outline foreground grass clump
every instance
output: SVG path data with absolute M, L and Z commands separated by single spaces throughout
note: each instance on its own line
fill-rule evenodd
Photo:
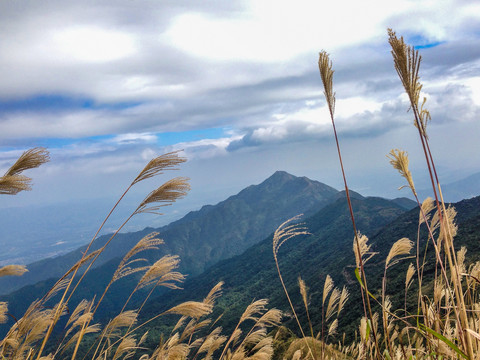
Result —
M 402 238 L 394 242 L 385 260 L 381 289 L 373 291 L 368 286 L 365 265 L 374 255 L 367 237 L 361 234 L 357 228 L 351 202 L 338 139 L 335 127 L 335 94 L 333 90 L 333 73 L 332 64 L 327 53 L 322 51 L 319 57 L 319 68 L 336 141 L 339 159 L 344 181 L 354 235 L 353 247 L 356 265 L 355 272 L 363 305 L 363 316 L 358 327 L 357 340 L 349 345 L 342 343 L 328 345 L 328 335 L 338 331 L 334 321 L 328 324 L 330 301 L 337 305 L 340 312 L 342 306 L 338 290 L 330 292 L 331 286 L 328 276 L 325 282 L 323 302 L 321 331 L 315 337 L 310 321 L 311 337 L 305 336 L 301 325 L 298 321 L 304 344 L 294 354 L 286 353 L 297 358 L 416 359 L 455 359 L 459 358 L 476 359 L 480 357 L 480 296 L 478 290 L 480 262 L 468 265 L 465 248 L 455 249 L 454 238 L 457 232 L 455 209 L 445 205 L 427 133 L 427 123 L 432 119 L 426 107 L 426 98 L 421 99 L 421 86 L 419 74 L 421 56 L 414 48 L 405 44 L 403 38 L 398 38 L 393 30 L 388 30 L 388 36 L 395 67 L 410 102 L 410 108 L 423 150 L 428 171 L 431 180 L 433 196 L 421 202 L 417 195 L 406 152 L 394 148 L 388 155 L 390 163 L 406 181 L 405 187 L 410 189 L 419 206 L 418 234 L 415 242 L 407 238 Z M 403 297 L 397 290 L 391 296 L 388 290 L 388 269 L 407 258 L 413 260 L 404 274 L 404 308 L 392 309 L 393 297 Z M 432 281 L 424 276 L 428 258 L 434 262 L 434 276 Z M 299 225 L 289 225 L 284 230 L 293 236 L 304 231 Z M 305 286 L 299 281 L 302 298 L 306 299 Z M 329 306 L 324 310 L 326 296 L 330 296 Z M 416 281 L 416 292 L 407 292 Z M 274 238 L 274 256 L 278 266 L 275 242 Z M 416 305 L 407 308 L 407 299 Z M 327 352 L 328 347 L 336 349 L 337 353 Z M 304 300 L 304 305 L 308 316 L 308 302 Z M 312 341 L 313 337 L 320 339 L 319 343 Z M 423 233 L 427 234 L 426 239 L 421 238 Z M 328 331 L 322 330 L 329 325 Z
M 119 232 L 132 217 L 144 213 L 157 213 L 162 207 L 167 206 L 186 195 L 190 187 L 187 178 L 178 177 L 167 181 L 147 196 L 101 248 L 95 251 L 89 251 L 98 234 L 127 192 L 139 182 L 159 175 L 168 170 L 173 170 L 186 159 L 173 152 L 152 159 L 127 188 L 95 233 L 81 259 L 64 274 L 47 293 L 33 303 L 21 318 L 17 319 L 0 342 L 0 354 L 2 359 L 61 359 L 65 358 L 126 359 L 136 355 L 142 359 L 204 358 L 241 359 L 248 357 L 260 359 L 271 359 L 273 352 L 273 338 L 267 335 L 267 328 L 280 326 L 282 315 L 279 310 L 266 308 L 268 301 L 263 299 L 253 301 L 242 314 L 234 331 L 229 336 L 223 335 L 221 327 L 215 326 L 218 319 L 210 319 L 217 298 L 221 295 L 223 283 L 217 283 L 202 301 L 187 301 L 158 314 L 141 324 L 137 323 L 138 315 L 155 289 L 159 286 L 177 290 L 186 277 L 176 270 L 180 260 L 178 256 L 166 255 L 151 265 L 138 254 L 157 248 L 163 244 L 157 233 L 150 234 L 141 239 L 123 258 L 103 292 L 88 300 L 83 300 L 77 304 L 71 304 L 72 295 L 77 292 L 82 281 L 100 254 L 112 243 Z M 14 195 L 21 191 L 30 189 L 31 179 L 20 174 L 25 170 L 39 166 L 48 160 L 48 152 L 42 148 L 35 148 L 25 152 L 0 180 L 0 193 Z M 95 314 L 113 283 L 134 274 L 140 279 L 125 300 L 121 312 L 105 324 L 95 323 Z M 148 337 L 148 323 L 167 314 L 181 316 L 168 336 L 156 339 L 157 348 L 147 349 L 142 346 Z M 27 271 L 24 266 L 8 265 L 0 269 L 0 276 L 20 275 Z M 130 299 L 140 290 L 150 288 L 139 308 L 128 309 Z M 0 323 L 6 323 L 10 315 L 7 302 L 0 302 Z

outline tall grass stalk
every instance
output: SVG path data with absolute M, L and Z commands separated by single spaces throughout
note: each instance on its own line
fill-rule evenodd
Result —
M 340 147 L 336 129 L 334 116 L 335 108 L 335 93 L 333 90 L 333 74 L 332 63 L 327 52 L 323 51 L 319 55 L 318 63 L 320 74 L 324 88 L 324 93 L 328 108 L 333 129 L 340 166 L 342 174 L 347 201 L 354 234 L 354 242 L 357 249 L 357 253 L 361 254 L 359 242 L 359 235 L 356 224 L 348 186 L 342 159 Z M 363 284 L 361 291 L 365 317 L 369 319 L 373 322 L 373 315 L 368 292 L 368 288 L 362 256 L 359 256 L 359 266 L 361 277 Z M 374 329 L 372 329 L 372 335 L 378 348 L 378 342 L 376 333 Z

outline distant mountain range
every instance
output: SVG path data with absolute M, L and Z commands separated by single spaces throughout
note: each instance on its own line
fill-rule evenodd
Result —
M 338 190 L 316 181 L 303 177 L 296 177 L 279 170 L 261 184 L 250 186 L 216 205 L 207 205 L 196 211 L 191 212 L 181 219 L 159 229 L 148 228 L 134 233 L 119 234 L 98 260 L 96 267 L 123 256 L 129 250 L 144 236 L 156 230 L 165 243 L 158 252 L 149 252 L 148 257 L 151 261 L 155 261 L 165 254 L 178 254 L 182 260 L 181 270 L 188 274 L 195 275 L 200 273 L 207 267 L 219 261 L 241 253 L 270 234 L 280 223 L 299 213 L 312 214 L 333 201 L 341 194 Z M 45 259 L 28 265 L 29 272 L 20 277 L 0 278 L 0 294 L 6 294 L 27 285 L 51 278 L 58 278 L 70 268 L 81 256 L 85 249 L 84 246 L 64 255 L 49 259 Z M 110 235 L 105 235 L 98 238 L 93 245 L 93 249 L 99 248 L 109 239 Z
M 319 182 L 278 171 L 259 185 L 252 185 L 216 205 L 208 205 L 188 214 L 183 218 L 159 229 L 147 228 L 138 232 L 119 235 L 84 280 L 72 302 L 76 303 L 83 298 L 92 298 L 101 292 L 115 270 L 122 256 L 144 236 L 156 230 L 165 241 L 158 251 L 152 251 L 144 255 L 151 264 L 165 254 L 179 254 L 182 260 L 181 271 L 189 275 L 183 290 L 156 292 L 157 296 L 146 305 L 140 316 L 144 319 L 150 318 L 168 307 L 187 300 L 200 300 L 219 281 L 225 281 L 224 294 L 220 299 L 217 312 L 224 313 L 219 323 L 228 333 L 234 320 L 253 299 L 270 298 L 270 305 L 289 311 L 274 265 L 272 251 L 272 233 L 283 221 L 301 213 L 311 235 L 290 239 L 282 248 L 279 255 L 283 276 L 302 321 L 306 321 L 297 285 L 299 275 L 308 284 L 311 299 L 310 316 L 314 324 L 321 323 L 319 309 L 325 275 L 330 274 L 338 286 L 345 285 L 350 289 L 349 311 L 339 317 L 340 327 L 348 332 L 353 332 L 358 323 L 361 301 L 353 271 L 354 258 L 352 250 L 353 232 L 344 193 Z M 351 190 L 352 201 L 358 229 L 368 236 L 378 254 L 369 262 L 367 269 L 372 291 L 379 287 L 385 257 L 394 241 L 405 236 L 414 239 L 417 231 L 418 211 L 414 202 L 405 198 L 389 200 L 377 197 L 365 197 Z M 83 247 L 67 254 L 28 265 L 30 272 L 21 277 L 0 278 L 0 287 L 5 295 L 0 300 L 9 302 L 9 312 L 14 316 L 20 316 L 31 302 L 46 292 L 52 285 L 81 255 Z M 458 212 L 459 234 L 456 239 L 457 246 L 467 245 L 474 259 L 480 259 L 480 196 L 454 204 Z M 131 276 L 114 284 L 96 316 L 97 321 L 116 313 L 139 279 Z M 389 290 L 401 287 L 406 261 L 390 271 Z M 109 236 L 100 236 L 93 246 L 98 249 Z M 164 323 L 157 322 L 150 325 L 158 331 L 165 330 Z M 130 302 L 133 309 L 142 298 L 141 294 Z M 289 328 L 295 329 L 295 325 L 286 317 Z
M 346 285 L 350 292 L 346 311 L 339 316 L 339 329 L 346 332 L 350 341 L 357 328 L 363 311 L 358 282 L 354 275 L 355 261 L 353 251 L 353 234 L 345 199 L 339 199 L 325 207 L 304 222 L 312 235 L 295 237 L 283 245 L 279 255 L 282 274 L 302 324 L 307 328 L 308 322 L 298 286 L 298 276 L 304 280 L 309 289 L 309 315 L 317 333 L 322 322 L 321 307 L 324 281 L 327 274 L 331 276 L 338 287 Z M 269 298 L 270 306 L 284 310 L 289 315 L 290 309 L 278 278 L 272 253 L 272 235 L 238 256 L 222 261 L 208 269 L 199 276 L 188 279 L 182 291 L 172 291 L 151 301 L 142 311 L 141 318 L 145 320 L 175 305 L 188 300 L 201 300 L 218 281 L 225 281 L 223 296 L 218 301 L 218 315 L 223 315 L 218 324 L 228 332 L 232 331 L 238 318 L 248 304 L 254 299 Z M 373 244 L 372 251 L 378 253 L 365 265 L 370 291 L 377 295 L 381 287 L 381 278 L 383 274 L 385 258 L 394 242 L 404 236 L 416 240 L 419 213 L 417 208 L 406 212 L 393 201 L 370 197 L 352 199 L 358 229 L 369 237 L 369 244 Z M 454 204 L 458 214 L 456 218 L 459 230 L 455 240 L 456 248 L 467 246 L 468 264 L 480 260 L 480 196 Z M 393 266 L 388 272 L 387 293 L 391 295 L 393 304 L 403 309 L 403 293 L 406 269 L 414 259 L 407 259 Z M 430 281 L 434 272 L 435 260 L 430 246 L 425 269 L 425 281 Z M 287 315 L 285 321 L 288 328 L 298 333 L 298 327 L 292 317 Z M 165 331 L 165 318 L 152 325 L 152 331 Z M 424 246 L 426 237 L 423 231 L 421 245 Z M 411 291 L 415 293 L 415 283 Z
M 444 196 L 444 200 L 448 202 L 456 202 L 460 201 L 464 199 L 469 199 L 480 195 L 480 172 L 478 172 L 460 180 L 446 184 L 442 184 L 442 192 Z M 433 197 L 431 188 L 417 190 L 421 199 L 423 199 L 429 196 Z

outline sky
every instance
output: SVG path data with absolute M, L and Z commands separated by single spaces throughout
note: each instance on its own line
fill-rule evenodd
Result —
M 432 121 L 429 125 L 430 142 L 442 181 L 453 181 L 480 171 L 480 2 L 467 0 L 407 0 L 269 1 L 149 1 L 145 0 L 89 1 L 21 1 L 0 1 L 0 173 L 4 173 L 20 154 L 30 147 L 43 146 L 49 149 L 52 161 L 26 174 L 34 178 L 33 191 L 2 197 L 0 208 L 23 208 L 105 199 L 113 203 L 152 157 L 180 149 L 188 160 L 178 172 L 167 173 L 136 187 L 128 201 L 139 203 L 148 192 L 173 176 L 189 176 L 193 190 L 180 206 L 169 209 L 174 215 L 197 209 L 204 204 L 214 204 L 252 184 L 258 184 L 278 169 L 309 177 L 339 189 L 343 187 L 332 130 L 317 65 L 319 51 L 327 50 L 333 63 L 336 98 L 336 123 L 350 187 L 366 195 L 394 197 L 407 195 L 406 190 L 396 190 L 404 183 L 385 158 L 392 147 L 408 151 L 414 180 L 421 187 L 427 184 L 424 162 L 408 102 L 394 68 L 388 44 L 387 28 L 391 28 L 422 52 L 421 79 Z

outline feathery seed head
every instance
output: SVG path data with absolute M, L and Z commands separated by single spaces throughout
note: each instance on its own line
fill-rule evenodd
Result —
M 105 331 L 106 337 L 116 336 L 120 334 L 120 329 L 124 327 L 130 327 L 134 325 L 137 321 L 138 313 L 134 310 L 130 310 L 122 312 L 118 315 L 106 325 Z
M 2 302 L 4 301 L 0 302 L 0 324 L 4 323 L 6 322 L 8 318 L 7 317 L 7 313 L 8 309 L 7 302 Z
M 324 285 L 323 294 L 322 304 L 324 305 L 325 303 L 325 301 L 328 295 L 333 288 L 334 284 L 332 279 L 330 275 L 327 275 L 325 281 Z
M 421 207 L 421 211 L 419 213 L 419 224 L 424 224 L 425 220 L 429 221 L 430 219 L 430 212 L 434 209 L 435 205 L 433 200 L 431 197 L 427 197 L 422 203 Z M 425 214 L 425 219 L 423 215 L 423 214 Z
M 388 28 L 389 40 L 392 50 L 391 52 L 394 60 L 394 65 L 412 105 L 413 106 L 418 105 L 419 96 L 422 86 L 419 81 L 419 68 L 421 60 L 421 57 L 418 52 L 413 47 L 406 45 L 402 37 L 399 39 L 394 31 Z
M 304 281 L 304 280 L 299 277 L 298 280 L 300 291 L 302 297 L 303 303 L 304 301 L 305 308 L 308 308 L 308 302 L 307 293 L 308 289 Z
M 113 357 L 113 360 L 115 360 L 119 359 L 122 355 L 126 354 L 124 358 L 129 358 L 128 353 L 130 353 L 136 349 L 137 347 L 137 343 L 134 337 L 130 335 L 123 338 L 122 342 L 120 344 L 117 348 L 115 353 Z
M 402 177 L 403 177 L 407 180 L 408 184 L 400 187 L 399 190 L 407 186 L 410 188 L 415 196 L 417 195 L 413 181 L 413 179 L 408 167 L 409 163 L 408 154 L 404 151 L 396 149 L 392 149 L 387 157 L 390 161 L 390 164 L 397 170 L 398 170 Z
M 133 185 L 141 181 L 152 177 L 161 174 L 165 170 L 176 170 L 175 166 L 186 161 L 186 158 L 177 156 L 180 151 L 175 151 L 157 157 L 151 160 L 140 173 L 137 177 L 131 184 Z
M 371 245 L 367 244 L 369 238 L 359 232 L 358 233 L 357 235 L 354 239 L 353 245 L 354 255 L 355 253 L 356 264 L 357 268 L 360 268 L 360 261 L 364 264 L 376 254 L 377 253 L 371 252 L 370 251 Z
M 332 69 L 332 63 L 329 58 L 329 54 L 322 50 L 319 54 L 319 58 L 318 62 L 320 74 L 324 88 L 324 93 L 327 103 L 331 117 L 333 118 L 335 109 L 335 94 L 333 91 L 333 75 L 334 71 Z
M 278 250 L 286 241 L 296 236 L 310 234 L 306 230 L 306 228 L 302 226 L 304 224 L 294 224 L 288 225 L 288 224 L 297 220 L 303 215 L 301 214 L 296 216 L 289 219 L 280 225 L 275 232 L 273 238 L 273 250 L 274 258 L 277 259 Z
M 167 311 L 167 313 L 173 313 L 178 314 L 183 316 L 187 316 L 196 319 L 198 319 L 205 315 L 211 314 L 213 308 L 212 306 L 203 302 L 188 301 L 175 306 Z
M 179 256 L 165 255 L 151 266 L 142 277 L 139 282 L 139 289 L 150 285 L 157 282 L 157 285 L 171 287 L 176 288 L 174 284 L 169 282 L 182 282 L 186 278 L 182 274 L 172 271 L 177 268 L 180 261 Z
M 25 265 L 7 265 L 0 268 L 0 277 L 7 276 L 20 276 L 24 274 L 24 273 L 28 271 Z
M 260 299 L 260 300 L 255 301 L 248 305 L 241 317 L 239 323 L 243 323 L 245 321 L 249 319 L 252 320 L 257 321 L 258 319 L 257 315 L 262 314 L 266 311 L 266 305 L 268 304 L 268 300 L 264 299 Z
M 332 292 L 331 293 L 327 307 L 325 315 L 325 319 L 328 321 L 333 314 L 335 313 L 335 309 L 338 303 L 341 294 L 338 288 L 334 288 Z
M 14 195 L 21 191 L 27 190 L 31 190 L 31 183 L 32 179 L 20 174 L 26 170 L 36 168 L 49 161 L 49 153 L 45 148 L 37 147 L 25 151 L 0 179 L 0 194 Z
M 189 178 L 178 177 L 168 181 L 155 190 L 150 193 L 142 202 L 135 211 L 134 214 L 145 213 L 150 213 L 159 214 L 158 211 L 161 207 L 170 205 L 177 200 L 182 198 L 188 194 L 186 193 L 190 190 L 190 186 L 188 182 Z
M 165 243 L 162 240 L 155 237 L 160 233 L 156 232 L 152 232 L 140 240 L 124 257 L 117 268 L 112 278 L 112 282 L 119 280 L 119 279 L 137 272 L 143 271 L 148 269 L 148 266 L 132 268 L 131 265 L 138 262 L 147 261 L 144 259 L 140 259 L 130 260 L 132 257 L 141 252 L 154 249 L 158 249 L 157 245 Z
M 408 268 L 407 271 L 405 285 L 407 290 L 408 289 L 412 283 L 412 279 L 415 272 L 415 268 L 413 264 L 411 263 L 410 263 Z
M 389 266 L 392 259 L 398 256 L 403 255 L 408 255 L 413 247 L 413 242 L 407 238 L 402 238 L 398 240 L 397 240 L 392 246 L 386 259 L 386 263 L 385 266 L 387 267 Z M 397 262 L 396 260 L 392 265 Z
M 349 293 L 346 287 L 344 286 L 342 290 L 338 304 L 338 306 L 337 317 L 338 317 L 345 304 L 348 299 L 349 295 Z
M 328 336 L 331 336 L 336 334 L 337 333 L 338 325 L 338 319 L 335 319 L 331 324 L 329 327 L 328 332 Z
M 215 285 L 210 291 L 206 298 L 202 301 L 213 306 L 215 302 L 215 300 L 221 296 L 222 294 L 222 288 L 225 282 L 221 281 Z

